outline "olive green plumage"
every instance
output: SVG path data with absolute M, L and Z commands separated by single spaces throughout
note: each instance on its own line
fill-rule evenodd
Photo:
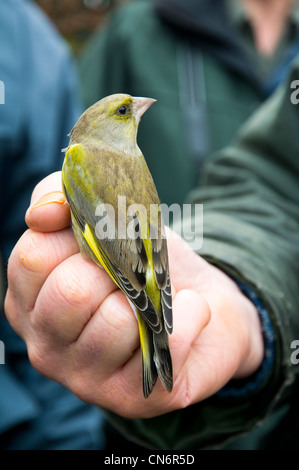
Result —
M 155 100 L 147 98 L 135 98 L 125 94 L 116 94 L 105 98 L 91 106 L 78 120 L 71 132 L 69 146 L 66 151 L 62 174 L 63 188 L 71 209 L 73 230 L 81 251 L 91 257 L 95 263 L 104 268 L 118 286 L 126 295 L 138 320 L 142 356 L 143 384 L 144 397 L 150 396 L 158 376 L 169 393 L 173 387 L 172 366 L 168 343 L 168 336 L 172 331 L 172 303 L 168 264 L 167 247 L 159 205 L 160 203 L 154 183 L 143 156 L 137 144 L 137 133 L 140 117 Z M 98 207 L 107 209 L 102 214 L 109 226 L 109 231 L 98 233 Z M 134 227 L 134 236 L 130 236 L 129 226 Z M 119 196 L 126 206 L 119 205 Z

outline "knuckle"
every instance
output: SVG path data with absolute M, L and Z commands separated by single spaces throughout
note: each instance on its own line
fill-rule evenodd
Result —
M 57 293 L 59 299 L 60 299 L 69 306 L 78 308 L 81 306 L 85 306 L 89 301 L 92 295 L 92 288 L 90 280 L 83 276 L 81 277 L 79 273 L 61 267 L 62 268 L 57 270 L 54 281 L 54 292 Z
M 90 369 L 84 370 L 76 368 L 75 370 L 69 370 L 66 379 L 66 386 L 82 401 L 87 403 L 96 404 L 100 401 L 101 392 L 100 394 L 101 386 L 101 382 L 96 380 L 94 375 L 90 373 Z
M 28 355 L 29 360 L 34 369 L 40 374 L 46 377 L 59 383 L 64 384 L 65 380 L 66 360 L 65 351 L 57 348 L 53 348 L 53 345 L 44 338 L 43 340 L 37 340 L 32 337 L 26 341 L 27 345 L 27 349 Z M 56 365 L 59 364 L 59 367 Z
M 11 289 L 8 289 L 4 302 L 4 310 L 7 318 L 12 328 L 21 336 L 20 325 L 21 324 L 20 317 L 18 310 L 15 300 L 10 290 Z
M 44 241 L 45 235 L 31 231 L 32 230 L 27 230 L 24 235 L 15 255 L 18 266 L 20 267 L 22 272 L 27 272 L 30 274 L 40 273 L 43 272 L 44 266 L 47 264 L 46 261 L 47 250 L 45 249 L 43 241 Z
M 192 381 L 189 375 L 187 368 L 183 368 L 185 369 L 180 372 L 180 376 L 176 378 L 172 396 L 169 399 L 169 403 L 170 409 L 183 409 L 187 408 L 194 403 L 195 398 L 194 397 L 194 391 L 192 385 Z
M 22 275 L 28 276 L 44 274 L 55 267 L 62 255 L 66 251 L 66 247 L 69 247 L 69 242 L 68 232 L 66 231 L 57 236 L 56 234 L 38 232 L 28 229 L 23 235 L 16 246 L 11 256 L 10 262 L 11 268 L 9 272 L 10 276 L 13 276 L 15 272 L 19 270 Z M 71 245 L 70 252 L 73 248 Z
M 12 252 L 8 260 L 7 270 L 7 274 L 8 288 L 12 289 L 18 285 L 19 277 L 20 273 L 19 266 L 18 258 L 19 260 L 19 249 L 22 238 L 15 247 Z
M 133 311 L 126 300 L 124 295 L 119 289 L 112 292 L 103 302 L 101 306 L 101 311 L 102 317 L 105 322 L 109 327 L 114 329 L 118 331 L 125 331 L 125 329 L 135 327 L 133 328 L 137 328 L 137 320 L 135 319 Z
M 34 368 L 38 372 L 43 375 L 49 376 L 49 353 L 46 349 L 46 348 L 41 346 L 40 343 L 37 344 L 33 342 L 28 342 L 27 344 L 28 356 L 30 362 Z M 55 363 L 54 360 L 53 363 Z
M 82 375 L 77 373 L 73 374 L 72 373 L 72 377 L 67 379 L 69 380 L 68 381 L 69 387 L 74 394 L 75 395 L 82 401 L 88 403 L 90 400 L 89 394 L 88 392 L 89 388 L 86 384 Z

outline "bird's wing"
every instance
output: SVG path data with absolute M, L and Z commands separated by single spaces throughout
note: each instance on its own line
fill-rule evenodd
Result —
M 89 168 L 95 169 L 95 165 L 87 165 L 88 161 L 92 157 L 80 143 L 70 147 L 66 154 L 62 172 L 63 188 L 73 216 L 93 256 L 130 300 L 140 313 L 146 322 L 155 333 L 159 333 L 162 329 L 162 322 L 146 290 L 146 279 L 147 257 L 142 238 L 130 239 L 116 239 L 103 238 L 99 239 L 96 235 L 96 206 L 102 202 L 100 195 L 95 193 L 94 179 L 95 175 L 90 173 Z
M 162 238 L 160 244 L 158 240 L 152 240 L 153 248 L 153 263 L 156 281 L 158 286 L 161 291 L 161 302 L 164 321 L 165 326 L 168 333 L 171 334 L 173 329 L 172 308 L 172 298 L 170 278 L 169 274 L 168 259 L 167 246 L 166 239 Z
M 168 260 L 167 243 L 164 231 L 163 221 L 159 219 L 162 218 L 161 212 L 158 213 L 159 220 L 157 228 L 150 226 L 149 229 L 151 237 L 143 241 L 146 247 L 146 251 L 152 269 L 147 271 L 148 285 L 152 284 L 151 279 L 153 276 L 155 280 L 155 284 L 161 293 L 161 299 L 160 299 L 165 328 L 170 335 L 173 329 L 172 308 L 172 299 L 171 286 L 169 272 Z M 147 287 L 145 291 L 149 291 Z M 152 297 L 150 292 L 149 295 Z

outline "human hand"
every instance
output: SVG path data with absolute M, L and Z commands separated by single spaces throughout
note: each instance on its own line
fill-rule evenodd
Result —
M 246 377 L 257 369 L 263 359 L 263 342 L 258 315 L 254 307 L 229 277 L 194 253 L 183 240 L 167 229 L 170 272 L 173 294 L 174 331 L 169 340 L 173 363 L 174 379 L 174 390 L 169 394 L 158 381 L 150 397 L 145 401 L 142 392 L 141 361 L 137 321 L 125 297 L 106 273 L 80 254 L 70 226 L 70 214 L 61 189 L 61 176 L 59 172 L 48 176 L 33 191 L 31 209 L 25 216 L 29 228 L 20 239 L 12 252 L 8 265 L 8 289 L 5 304 L 5 308 L 8 319 L 14 329 L 26 342 L 30 359 L 34 367 L 42 374 L 64 385 L 82 400 L 111 410 L 120 415 L 132 418 L 151 417 L 185 407 L 211 396 L 221 388 L 232 378 Z

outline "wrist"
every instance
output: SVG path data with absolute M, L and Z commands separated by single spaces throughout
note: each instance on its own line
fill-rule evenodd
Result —
M 253 374 L 260 366 L 264 357 L 264 345 L 261 320 L 257 309 L 253 303 L 240 291 L 240 312 L 244 317 L 247 330 L 247 343 L 244 348 L 240 365 L 233 377 L 233 379 L 243 379 Z
M 254 291 L 245 284 L 235 279 L 234 280 L 235 282 L 256 308 L 260 319 L 263 339 L 264 351 L 263 360 L 259 368 L 252 374 L 242 380 L 232 380 L 216 394 L 222 398 L 227 397 L 238 397 L 245 396 L 262 388 L 269 378 L 272 372 L 276 354 L 275 341 L 275 336 L 272 323 L 267 310 L 260 299 Z

